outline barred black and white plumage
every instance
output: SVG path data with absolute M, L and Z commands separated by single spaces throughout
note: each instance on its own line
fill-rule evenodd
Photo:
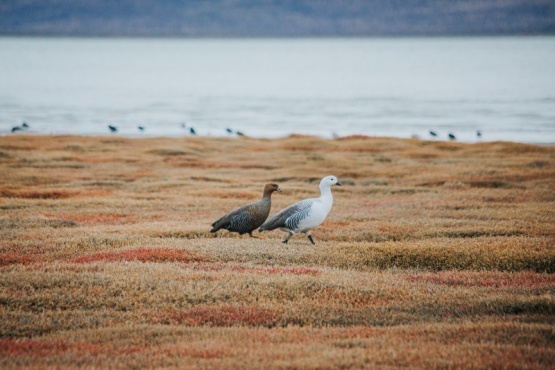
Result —
M 300 232 L 305 233 L 312 244 L 315 244 L 310 231 L 322 223 L 331 209 L 333 202 L 333 197 L 331 191 L 331 186 L 334 185 L 342 186 L 334 176 L 327 176 L 321 180 L 320 185 L 321 196 L 317 198 L 306 199 L 298 202 L 286 208 L 271 218 L 259 228 L 260 232 L 267 230 L 273 230 L 278 228 L 289 233 L 283 243 L 288 243 L 288 241 L 295 233 Z
M 290 206 L 280 212 L 274 216 L 269 220 L 262 226 L 261 226 L 259 231 L 268 230 L 272 230 L 284 227 L 290 230 L 295 230 L 298 228 L 300 221 L 306 218 L 310 213 L 311 207 L 313 200 L 311 199 L 306 199 Z
M 267 218 L 271 208 L 271 196 L 274 191 L 282 192 L 280 188 L 276 183 L 269 183 L 265 185 L 262 200 L 248 204 L 235 209 L 223 216 L 212 224 L 212 229 L 209 231 L 213 233 L 221 229 L 225 229 L 231 232 L 237 232 L 241 235 L 248 233 L 252 238 L 252 232 L 262 225 Z

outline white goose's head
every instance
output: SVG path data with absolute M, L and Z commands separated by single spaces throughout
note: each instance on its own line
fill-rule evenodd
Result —
M 327 176 L 323 178 L 320 183 L 320 188 L 330 187 L 334 185 L 336 185 L 341 186 L 341 185 L 338 180 L 335 176 Z

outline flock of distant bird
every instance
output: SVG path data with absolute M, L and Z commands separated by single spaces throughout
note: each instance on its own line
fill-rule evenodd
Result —
M 187 127 L 188 129 L 189 133 L 194 136 L 197 136 L 197 133 L 194 127 L 189 127 L 188 128 L 185 123 L 181 123 L 181 128 L 187 130 Z M 235 134 L 238 136 L 246 136 L 240 131 L 235 131 L 230 128 L 226 128 L 226 132 L 229 134 Z M 112 124 L 108 124 L 108 128 L 110 132 L 114 133 L 118 132 L 118 127 Z M 142 126 L 137 126 L 137 129 L 142 132 L 144 132 L 146 127 Z
M 450 131 L 447 136 L 449 140 L 453 140 L 452 141 L 456 140 L 456 136 L 452 133 Z M 430 130 L 429 133 L 431 137 L 436 138 L 438 137 L 438 133 L 436 131 Z M 482 137 L 482 133 L 479 129 L 477 132 L 476 130 L 476 136 L 477 138 L 481 138 Z
M 235 134 L 238 136 L 245 136 L 241 131 L 234 131 L 230 128 L 226 128 L 226 132 L 229 134 Z M 433 138 L 438 138 L 438 133 L 433 130 L 429 130 L 429 135 Z M 447 136 L 449 140 L 454 141 L 456 140 L 456 136 L 453 133 L 449 132 Z M 196 131 L 193 127 L 189 127 L 190 134 L 195 136 L 197 135 Z M 108 125 L 111 132 L 117 132 L 117 127 L 112 125 Z M 482 134 L 479 129 L 476 133 L 476 138 L 481 138 Z M 145 130 L 144 126 L 138 126 L 139 131 L 143 132 Z M 184 122 L 180 125 L 183 129 L 187 128 Z
M 226 132 L 229 134 L 235 134 L 238 136 L 245 136 L 241 131 L 234 131 L 230 128 L 226 128 Z M 433 130 L 429 130 L 429 135 L 433 138 L 438 138 L 438 133 Z M 447 135 L 449 140 L 454 141 L 456 140 L 456 136 L 452 133 L 450 131 Z M 115 133 L 119 129 L 112 125 L 107 125 L 111 132 Z M 192 127 L 189 127 L 189 133 L 194 136 L 198 135 L 197 134 L 196 130 Z M 479 129 L 476 133 L 476 138 L 481 138 L 482 134 Z M 138 126 L 139 131 L 143 132 L 145 130 L 144 126 Z M 183 129 L 187 128 L 184 122 L 180 125 Z
M 21 131 L 26 131 L 30 129 L 30 125 L 26 122 L 22 122 L 22 124 L 17 126 L 12 126 L 11 132 L 14 133 Z M 188 127 L 183 122 L 180 127 L 186 130 L 188 128 L 188 132 L 193 136 L 197 136 L 197 133 L 194 127 Z M 230 128 L 226 128 L 226 132 L 231 135 L 236 134 L 234 135 L 241 136 L 245 136 L 243 132 L 239 131 L 235 131 Z M 118 133 L 118 127 L 113 124 L 108 124 L 107 127 L 111 133 Z M 137 128 L 140 132 L 144 132 L 146 128 L 140 124 Z
M 27 131 L 30 127 L 26 122 L 22 122 L 22 124 L 17 126 L 12 127 L 11 132 L 15 133 L 19 131 Z M 181 123 L 181 128 L 187 130 L 187 127 L 189 133 L 194 136 L 197 136 L 197 133 L 194 127 L 188 127 L 185 123 Z M 231 135 L 244 136 L 246 135 L 240 131 L 235 131 L 230 128 L 226 128 L 226 132 Z M 107 127 L 111 133 L 118 133 L 118 127 L 110 123 Z M 437 132 L 433 130 L 429 130 L 429 135 L 433 138 L 438 138 L 439 136 Z M 447 134 L 447 138 L 452 141 L 456 141 L 456 136 L 450 132 Z M 145 126 L 138 125 L 137 128 L 140 132 L 145 132 Z M 479 140 L 482 136 L 482 133 L 479 129 L 476 133 L 476 136 Z

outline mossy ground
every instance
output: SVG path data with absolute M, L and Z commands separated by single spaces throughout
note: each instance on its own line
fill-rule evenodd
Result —
M 501 142 L 471 144 L 361 137 L 326 140 L 310 137 L 265 139 L 73 137 L 29 136 L 0 136 L 0 367 L 201 368 L 555 368 L 555 147 Z M 278 182 L 284 192 L 274 194 L 271 214 L 300 199 L 318 195 L 319 178 L 333 173 L 344 185 L 333 188 L 334 208 L 325 223 L 313 231 L 315 246 L 302 235 L 295 235 L 286 246 L 281 231 L 263 232 L 258 239 L 222 232 L 209 234 L 210 224 L 226 211 L 259 198 L 266 182 Z

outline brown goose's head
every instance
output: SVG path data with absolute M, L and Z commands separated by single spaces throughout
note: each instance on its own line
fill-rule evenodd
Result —
M 274 183 L 269 183 L 265 185 L 264 190 L 264 196 L 269 196 L 275 191 L 281 192 L 282 191 L 278 184 Z

